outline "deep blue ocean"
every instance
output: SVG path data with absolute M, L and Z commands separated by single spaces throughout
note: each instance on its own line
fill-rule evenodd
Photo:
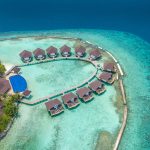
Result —
M 78 0 L 74 1 L 70 0 L 60 0 L 62 1 L 54 0 L 0 0 L 0 32 L 14 31 L 45 30 L 53 29 L 84 28 L 115 30 L 123 31 L 132 33 L 137 35 L 150 42 L 150 29 L 149 31 L 150 23 L 150 0 Z

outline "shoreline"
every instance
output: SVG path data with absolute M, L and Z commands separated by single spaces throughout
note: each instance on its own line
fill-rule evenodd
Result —
M 83 40 L 79 38 L 68 37 L 54 36 L 46 36 L 46 35 L 44 36 L 40 35 L 42 36 L 37 37 L 39 36 L 29 36 L 30 39 L 30 37 L 32 38 L 36 38 L 36 40 L 45 39 L 45 38 L 62 39 L 73 40 L 81 42 L 90 46 L 98 48 L 107 53 L 108 56 L 112 58 L 115 63 L 115 64 L 119 71 L 120 76 L 119 76 L 117 80 L 118 80 L 119 83 L 121 88 L 120 89 L 120 90 L 122 94 L 123 101 L 124 107 L 123 116 L 123 120 L 121 124 L 121 128 L 120 128 L 116 139 L 115 142 L 113 150 L 117 150 L 121 141 L 121 139 L 123 135 L 126 125 L 127 121 L 127 114 L 128 110 L 127 106 L 125 90 L 123 86 L 122 76 L 123 78 L 124 74 L 120 65 L 116 58 L 109 52 L 106 50 L 100 47 L 99 47 L 88 41 Z M 21 37 L 17 37 L 16 39 L 16 37 L 0 39 L 0 41 L 7 40 L 13 40 L 23 38 L 27 38 L 23 36 Z M 15 116 L 14 118 L 11 125 L 9 127 L 8 131 L 7 131 L 5 136 L 4 137 L 8 134 L 7 133 L 11 127 L 15 119 Z M 8 69 L 9 66 L 10 65 L 6 64 Z M 12 65 L 11 67 L 13 67 Z M 10 67 L 9 69 L 11 69 Z

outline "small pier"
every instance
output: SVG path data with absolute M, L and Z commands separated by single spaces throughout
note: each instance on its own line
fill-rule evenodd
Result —
M 82 84 L 75 86 L 71 87 L 68 89 L 67 89 L 55 94 L 51 94 L 44 97 L 38 99 L 34 101 L 31 101 L 23 100 L 20 102 L 28 105 L 33 105 L 43 102 L 47 101 L 47 100 L 55 97 L 60 96 L 64 94 L 73 90 L 75 90 L 83 86 L 84 85 L 89 83 L 89 81 L 90 81 L 95 77 L 96 77 L 98 70 L 96 70 L 92 75 L 92 76 L 85 80 Z

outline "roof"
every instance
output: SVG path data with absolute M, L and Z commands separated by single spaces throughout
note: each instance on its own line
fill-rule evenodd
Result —
M 66 45 L 65 45 L 61 47 L 60 50 L 62 52 L 68 52 L 68 54 L 71 50 L 71 48 Z
M 78 97 L 73 93 L 72 92 L 67 94 L 66 94 L 62 96 L 62 99 L 64 102 L 65 103 L 69 102 L 71 99 L 74 99 Z
M 37 48 L 37 49 L 33 51 L 33 53 L 35 56 L 44 55 L 45 55 L 45 51 L 43 49 L 39 48 Z
M 24 50 L 19 54 L 21 56 L 19 57 L 25 58 L 32 57 L 32 53 L 30 51 Z
M 86 87 L 82 87 L 84 88 L 81 88 L 76 91 L 80 98 L 81 98 L 87 93 L 88 93 L 92 91 L 88 88 Z
M 100 81 L 98 80 L 96 80 L 92 82 L 89 84 L 89 87 L 94 91 L 95 91 L 104 84 Z
M 0 93 L 1 95 L 5 94 L 9 89 L 10 91 L 11 85 L 10 87 L 9 81 L 3 78 L 0 78 Z
M 46 49 L 46 52 L 49 54 L 53 53 L 57 53 L 57 48 L 53 46 L 50 46 L 50 47 Z
M 114 67 L 115 67 L 114 63 L 104 63 L 103 68 L 105 70 L 109 70 L 114 71 Z
M 79 46 L 75 48 L 75 52 L 78 53 L 78 52 L 85 53 L 86 49 L 86 48 L 82 46 Z
M 45 103 L 45 104 L 47 108 L 47 110 L 49 110 L 55 106 L 56 105 L 58 105 L 62 103 L 57 99 L 53 99 L 55 100 L 51 100 Z
M 20 68 L 16 67 L 12 70 L 16 73 L 20 73 L 18 72 L 22 69 Z
M 102 74 L 101 73 L 99 77 L 102 81 L 103 80 L 107 81 L 112 78 L 112 73 L 104 72 Z
M 29 96 L 31 92 L 32 91 L 26 90 L 23 92 L 24 97 L 25 96 Z
M 95 55 L 93 56 L 100 57 L 101 55 L 101 53 L 99 49 L 95 49 L 91 51 L 90 54 L 91 55 Z

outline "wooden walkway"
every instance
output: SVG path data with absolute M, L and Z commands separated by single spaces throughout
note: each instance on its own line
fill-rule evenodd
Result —
M 34 105 L 39 103 L 44 102 L 48 100 L 57 96 L 60 96 L 70 91 L 75 90 L 76 90 L 84 85 L 88 83 L 95 77 L 96 77 L 98 70 L 96 70 L 92 75 L 92 76 L 85 80 L 82 84 L 75 86 L 71 87 L 68 89 L 67 89 L 55 94 L 51 94 L 44 97 L 38 99 L 34 101 L 22 100 L 21 99 L 21 103 L 23 103 L 29 105 Z
M 17 66 L 16 65 L 12 66 L 9 70 L 6 71 L 4 76 L 6 76 Z
M 97 65 L 96 61 L 93 61 L 89 59 L 76 57 L 59 57 L 57 58 L 49 58 L 44 60 L 40 60 L 35 62 L 31 62 L 20 65 L 17 65 L 17 67 L 22 67 L 32 65 L 44 63 L 52 61 L 65 60 L 79 60 L 88 62 L 95 66 L 97 68 L 98 63 Z
M 89 82 L 95 77 L 96 77 L 97 74 L 99 69 L 101 69 L 101 68 L 96 61 L 93 61 L 89 59 L 76 57 L 59 57 L 57 58 L 51 58 L 47 59 L 34 62 L 27 63 L 22 65 L 17 65 L 17 67 L 22 67 L 32 65 L 43 63 L 49 62 L 51 61 L 66 60 L 79 60 L 88 62 L 92 64 L 96 69 L 96 70 L 92 75 L 92 76 L 87 79 L 81 84 L 77 86 L 69 87 L 71 88 L 67 89 L 55 94 L 51 94 L 38 99 L 34 101 L 23 100 L 20 102 L 28 105 L 34 105 L 39 103 L 44 102 L 50 99 L 51 98 L 57 97 L 58 96 L 63 95 L 63 94 L 73 90 L 75 90 L 81 87 Z

